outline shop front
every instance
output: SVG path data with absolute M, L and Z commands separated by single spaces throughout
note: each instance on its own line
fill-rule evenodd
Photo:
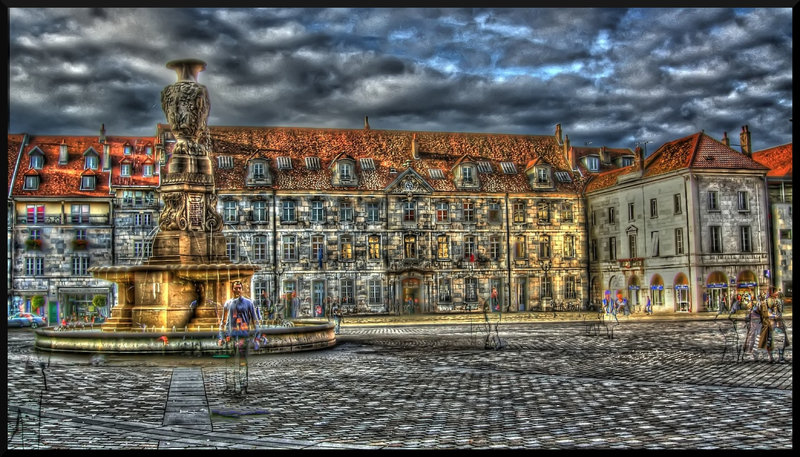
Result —
M 641 299 L 640 284 L 639 280 L 637 276 L 632 276 L 629 281 L 628 286 L 628 299 L 630 308 L 632 312 L 638 312 L 642 301 Z
M 661 276 L 657 274 L 654 274 L 651 279 L 650 284 L 650 293 L 652 300 L 651 304 L 655 310 L 661 307 L 665 304 L 664 293 L 664 282 Z
M 674 278 L 674 310 L 681 312 L 688 312 L 691 308 L 689 300 L 689 285 L 687 275 L 680 273 Z
M 728 281 L 727 277 L 724 273 L 717 271 L 713 271 L 708 277 L 706 281 L 706 290 L 704 296 L 704 304 L 707 311 L 718 311 L 722 302 L 728 303 Z
M 758 284 L 756 276 L 751 270 L 743 270 L 737 275 L 736 282 L 736 294 L 751 299 L 755 299 L 759 292 Z

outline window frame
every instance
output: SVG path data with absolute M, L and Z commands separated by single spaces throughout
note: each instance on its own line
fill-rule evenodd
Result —
M 324 223 L 326 219 L 324 200 L 315 199 L 310 201 L 310 219 L 312 223 L 318 223 L 316 224 Z
M 717 225 L 713 226 L 709 226 L 710 232 L 710 236 L 709 240 L 711 253 L 723 253 L 724 247 L 722 240 L 722 227 Z

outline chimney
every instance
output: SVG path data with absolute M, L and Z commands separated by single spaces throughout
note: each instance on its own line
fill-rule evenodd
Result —
M 635 150 L 635 157 L 637 168 L 638 170 L 643 171 L 644 171 L 644 154 L 643 150 L 640 145 L 639 147 L 638 144 Z
M 723 135 L 721 142 L 727 146 L 730 147 L 730 141 L 727 135 L 727 132 L 724 132 Z
M 64 140 L 62 138 L 62 142 L 60 146 L 59 161 L 58 160 L 59 165 L 66 165 L 68 162 L 68 147 Z
M 600 160 L 602 163 L 607 164 L 609 163 L 609 156 L 606 150 L 606 146 L 601 146 L 600 151 L 599 149 Z
M 100 134 L 99 139 L 99 143 L 104 144 L 106 141 L 105 131 L 104 124 L 101 124 Z
M 559 144 L 561 144 L 563 140 L 562 139 L 562 131 L 560 123 L 558 124 L 556 124 L 556 128 L 555 135 L 557 140 Z
M 110 171 L 111 166 L 110 159 L 110 146 L 108 143 L 104 143 L 103 148 L 103 171 Z
M 412 156 L 414 160 L 418 160 L 421 158 L 419 152 L 420 154 L 418 142 L 416 138 L 416 134 L 413 134 L 412 143 Z
M 564 148 L 566 159 L 570 167 L 570 171 L 575 170 L 575 162 L 574 151 L 571 147 L 570 142 L 568 135 L 565 135 L 564 144 Z
M 370 130 L 370 128 L 368 120 L 368 116 L 365 116 L 364 123 L 364 129 L 366 130 Z
M 752 151 L 751 150 L 751 137 L 748 126 L 744 125 L 740 134 L 740 140 L 741 150 L 744 155 L 750 156 Z

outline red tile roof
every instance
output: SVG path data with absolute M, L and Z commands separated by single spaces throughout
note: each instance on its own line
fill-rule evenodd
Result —
M 19 197 L 50 197 L 55 196 L 78 197 L 106 197 L 110 196 L 109 181 L 109 172 L 103 170 L 103 145 L 96 136 L 40 136 L 32 135 L 23 152 L 17 179 L 13 183 L 13 195 Z M 119 181 L 119 160 L 123 155 L 122 146 L 129 141 L 133 144 L 138 144 L 141 151 L 146 143 L 153 144 L 153 138 L 127 137 L 107 137 L 107 142 L 110 146 L 109 153 L 112 159 L 112 171 L 114 183 L 122 185 Z M 30 152 L 37 147 L 44 153 L 44 167 L 38 172 L 41 179 L 37 190 L 24 190 L 22 176 L 29 170 Z M 91 147 L 99 154 L 99 168 L 93 172 L 97 177 L 95 190 L 80 190 L 80 177 L 85 173 L 83 153 Z M 61 141 L 68 146 L 68 161 L 66 165 L 58 165 Z M 158 185 L 158 176 L 150 178 L 135 177 L 132 181 L 138 185 Z M 9 135 L 10 143 L 13 135 Z
M 605 152 L 609 159 L 609 163 L 599 160 L 599 171 L 591 171 L 582 165 L 581 158 L 591 155 L 596 155 L 600 159 L 602 147 L 587 147 L 571 146 L 572 153 L 574 154 L 575 166 L 581 169 L 584 174 L 595 174 L 617 169 L 618 167 L 614 161 L 620 157 L 629 156 L 635 157 L 635 152 L 627 148 L 613 148 L 605 147 Z
M 13 183 L 12 184 L 15 169 L 17 165 L 17 161 L 20 156 L 20 149 L 25 136 L 24 134 L 8 134 L 8 142 L 7 146 L 8 150 L 8 191 L 11 191 Z M 17 173 L 23 173 L 23 170 L 28 166 L 23 167 L 20 163 L 20 171 Z
M 768 169 L 746 155 L 734 150 L 702 132 L 666 143 L 645 159 L 643 177 L 655 176 L 686 168 L 699 169 L 746 169 L 760 171 Z M 621 175 L 637 169 L 635 164 L 631 166 L 597 175 L 587 186 L 586 191 L 590 192 L 610 187 L 616 184 L 616 178 Z
M 523 171 L 526 163 L 539 157 L 554 166 L 555 170 L 569 170 L 562 148 L 551 135 L 526 135 L 375 130 L 357 130 L 279 127 L 210 127 L 213 156 L 224 154 L 234 158 L 235 164 L 233 169 L 220 169 L 216 158 L 212 157 L 215 169 L 216 186 L 218 190 L 245 190 L 246 162 L 253 158 L 291 157 L 293 162 L 292 170 L 277 170 L 274 159 L 270 161 L 270 172 L 273 178 L 273 188 L 326 191 L 340 189 L 331 185 L 330 162 L 344 152 L 356 160 L 359 182 L 358 191 L 381 191 L 408 167 L 413 168 L 435 191 L 456 191 L 451 169 L 455 163 L 465 157 L 493 162 L 493 174 L 479 173 L 480 187 L 478 192 L 520 192 L 532 190 Z M 556 183 L 557 191 L 576 193 L 580 191 L 582 184 L 577 174 L 570 183 Z M 307 170 L 304 157 L 320 157 L 321 170 Z M 508 175 L 503 173 L 499 163 L 504 161 L 514 163 L 519 173 Z M 375 171 L 360 170 L 359 158 L 373 158 Z M 411 153 L 411 140 L 416 133 L 421 159 L 413 160 Z M 427 171 L 436 167 L 443 171 L 446 179 L 432 179 Z M 389 168 L 395 168 L 398 174 L 391 174 Z M 160 128 L 169 128 L 161 123 Z
M 158 174 L 147 177 L 143 176 L 142 165 L 153 162 L 156 153 L 155 138 L 151 137 L 134 137 L 106 136 L 107 142 L 110 146 L 109 153 L 112 162 L 111 179 L 111 183 L 112 187 L 157 187 L 160 183 Z M 133 164 L 131 176 L 125 177 L 121 176 L 121 168 L 119 165 L 124 162 Z M 124 148 L 127 144 L 131 146 L 131 154 L 127 155 L 124 154 Z M 146 148 L 150 145 L 152 153 L 151 155 L 146 154 Z M 158 166 L 154 168 L 154 173 L 158 173 Z
M 767 174 L 768 177 L 779 178 L 792 178 L 792 143 L 787 144 L 766 149 L 759 151 L 753 153 L 752 158 L 756 161 L 769 168 L 770 170 Z

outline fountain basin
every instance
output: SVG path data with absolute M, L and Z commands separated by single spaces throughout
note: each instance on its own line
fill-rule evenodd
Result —
M 125 331 L 77 330 L 59 331 L 43 328 L 35 331 L 35 347 L 40 350 L 55 352 L 103 353 L 122 354 L 175 354 L 198 355 L 231 354 L 234 349 L 234 338 L 220 346 L 218 342 L 218 332 L 209 330 L 193 331 Z M 335 346 L 334 324 L 325 320 L 294 321 L 294 327 L 270 327 L 249 332 L 247 340 L 250 345 L 249 354 L 256 354 L 298 352 L 323 349 Z M 259 343 L 257 350 L 252 341 L 257 332 L 266 336 L 266 344 Z

